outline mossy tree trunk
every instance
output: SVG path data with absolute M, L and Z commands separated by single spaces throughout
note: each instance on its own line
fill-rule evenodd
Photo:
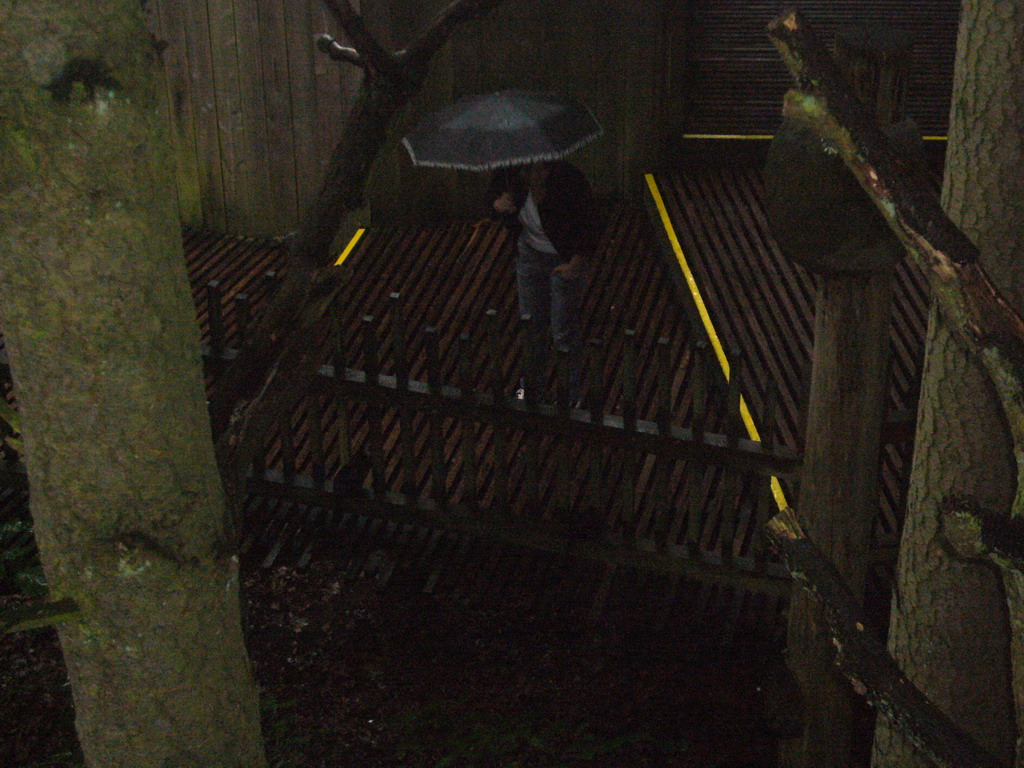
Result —
M 259 768 L 264 765 L 257 697 L 242 638 L 238 592 L 238 562 L 226 545 L 224 503 L 206 410 L 197 329 L 176 215 L 171 146 L 158 86 L 158 54 L 138 0 L 95 0 L 86 4 L 52 0 L 18 0 L 0 12 L 0 312 L 21 416 L 34 522 L 43 565 L 54 598 L 74 598 L 82 616 L 58 628 L 74 697 L 78 733 L 88 766 L 147 768 L 186 766 Z
M 1001 579 L 993 567 L 952 557 L 939 535 L 939 502 L 951 493 L 972 495 L 993 511 L 1009 512 L 1015 489 L 1015 472 L 1009 431 L 988 375 L 953 335 L 946 318 L 934 308 L 930 314 L 911 483 L 891 614 L 890 650 L 910 679 L 960 725 L 1005 764 L 1011 764 L 1016 731 L 1011 687 L 1010 634 Z M 943 201 L 947 214 L 979 247 L 983 266 L 1002 293 L 1019 312 L 1023 308 L 1024 248 L 1024 72 L 1024 0 L 995 3 L 967 0 L 963 4 L 957 53 Z M 880 718 L 872 763 L 880 768 L 930 765 L 907 740 Z M 1012 684 L 1024 691 L 1024 679 Z

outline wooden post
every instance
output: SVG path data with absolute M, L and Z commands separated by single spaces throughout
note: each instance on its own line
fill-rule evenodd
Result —
M 628 329 L 623 332 L 623 342 L 621 372 L 623 428 L 628 432 L 636 431 L 636 330 Z M 636 513 L 636 489 L 638 469 L 636 452 L 628 449 L 623 456 L 621 494 L 622 492 L 622 511 L 619 517 L 621 524 L 634 526 L 633 534 L 635 535 Z
M 322 491 L 325 487 L 326 473 L 323 439 L 321 397 L 319 390 L 312 390 L 307 399 L 307 418 L 309 425 L 308 438 L 310 442 L 311 464 L 311 472 L 315 488 Z
M 708 342 L 700 340 L 691 347 L 692 371 L 692 384 L 691 389 L 692 405 L 691 426 L 694 438 L 698 440 L 703 440 L 707 414 L 708 391 L 711 384 L 708 368 Z
M 206 296 L 207 300 L 208 322 L 210 337 L 209 347 L 210 351 L 211 371 L 219 372 L 222 362 L 222 357 L 224 349 L 225 335 L 222 307 L 222 291 L 218 280 L 210 280 L 207 284 Z
M 524 463 L 524 478 L 527 513 L 538 517 L 542 515 L 541 504 L 541 442 L 540 437 L 536 430 L 526 430 L 523 439 Z M 522 345 L 522 354 L 526 356 L 528 346 L 534 332 L 534 325 L 533 318 L 528 312 L 520 317 L 520 337 Z M 528 409 L 533 409 L 536 404 L 537 393 L 528 388 L 525 392 L 524 406 Z
M 334 386 L 332 390 L 336 411 L 338 462 L 339 469 L 347 465 L 351 457 L 351 440 L 348 402 L 343 395 L 340 383 L 344 375 L 346 346 L 344 340 L 343 326 L 338 315 L 339 309 L 336 303 L 331 309 L 331 323 L 334 336 L 332 351 L 332 358 L 334 373 Z
M 886 407 L 892 268 L 902 249 L 834 153 L 815 139 L 808 143 L 804 127 L 784 124 L 769 152 L 766 175 L 769 221 L 785 253 L 819 274 L 815 321 L 815 340 L 799 506 L 809 526 L 810 537 L 832 561 L 857 598 L 862 600 L 868 563 L 870 528 L 878 500 L 878 472 L 881 430 Z M 787 660 L 798 681 L 806 704 L 802 735 L 781 743 L 782 768 L 842 768 L 850 763 L 853 691 L 834 666 L 835 648 L 815 619 L 815 603 L 806 591 L 795 588 L 789 611 Z M 860 31 L 838 37 L 837 57 L 850 76 L 858 96 L 874 106 L 876 117 L 883 123 L 896 121 L 902 99 L 902 73 L 910 51 L 908 40 L 889 30 L 880 32 Z
M 386 490 L 385 465 L 383 446 L 383 410 L 377 401 L 369 401 L 367 405 L 367 439 L 372 467 L 372 481 L 375 498 L 382 498 Z M 365 315 L 362 319 L 364 362 L 366 381 L 375 385 L 379 384 L 379 349 L 376 325 L 376 319 L 371 315 Z
M 510 440 L 508 432 L 503 426 L 495 425 L 493 434 L 494 468 L 494 507 L 499 514 L 506 514 L 510 507 L 510 493 L 509 474 L 511 466 L 510 455 Z M 507 404 L 504 376 L 504 362 L 501 350 L 501 339 L 497 311 L 489 308 L 485 313 L 485 325 L 491 370 L 491 387 L 494 406 L 503 407 Z
M 461 504 L 474 512 L 478 510 L 477 487 L 478 470 L 477 447 L 477 432 L 475 422 L 469 417 L 465 417 L 460 424 L 463 473 L 463 482 Z M 458 342 L 458 374 L 460 391 L 464 399 L 469 400 L 473 399 L 473 379 L 471 361 L 472 351 L 471 336 L 467 333 L 461 333 Z
M 435 403 L 428 416 L 428 433 L 430 445 L 431 469 L 431 495 L 440 508 L 447 505 L 447 466 L 445 462 L 445 448 L 441 413 Z M 436 327 L 430 326 L 424 329 L 424 337 L 426 350 L 428 383 L 431 394 L 437 398 L 441 398 L 441 369 L 439 343 L 439 335 Z
M 415 506 L 418 499 L 416 476 L 416 462 L 415 439 L 413 424 L 413 414 L 408 405 L 402 404 L 399 408 L 399 419 L 401 447 L 402 491 L 411 506 Z M 409 371 L 405 321 L 400 293 L 393 292 L 389 294 L 390 314 L 390 326 L 396 376 L 396 388 L 400 390 L 408 389 Z
M 248 293 L 240 292 L 234 296 L 233 303 L 235 315 L 236 337 L 236 347 L 240 348 L 246 340 L 251 321 L 251 306 Z

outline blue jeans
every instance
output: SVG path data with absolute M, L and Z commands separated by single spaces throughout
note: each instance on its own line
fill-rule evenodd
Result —
M 580 274 L 569 280 L 554 272 L 556 266 L 567 261 L 561 255 L 543 253 L 531 247 L 520 239 L 517 244 L 516 274 L 520 314 L 530 314 L 533 320 L 531 332 L 525 340 L 524 360 L 524 377 L 527 388 L 539 397 L 544 391 L 547 371 L 550 364 L 550 340 L 558 348 L 563 346 L 568 349 L 566 399 L 571 405 L 580 397 L 583 349 L 580 319 L 585 276 Z

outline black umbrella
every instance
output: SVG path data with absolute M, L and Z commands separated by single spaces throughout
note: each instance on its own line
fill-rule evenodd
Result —
M 589 109 L 575 101 L 550 94 L 508 90 L 492 94 L 465 97 L 425 118 L 402 142 L 410 154 L 414 165 L 479 171 L 561 158 L 601 135 L 603 131 Z

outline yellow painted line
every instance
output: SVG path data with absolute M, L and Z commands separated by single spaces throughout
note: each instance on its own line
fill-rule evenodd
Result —
M 775 137 L 773 134 L 712 134 L 690 133 L 681 135 L 685 139 L 722 140 L 769 140 Z M 946 141 L 949 137 L 940 135 L 930 135 L 921 137 L 926 141 Z
M 341 266 L 354 249 L 366 230 L 363 228 L 358 228 L 355 233 L 345 248 L 341 253 L 335 263 L 335 266 Z
M 714 326 L 694 275 L 686 259 L 673 227 L 661 194 L 653 174 L 645 174 L 646 181 L 673 250 L 684 276 L 704 327 L 710 340 L 713 349 L 727 381 L 730 376 L 730 366 L 723 346 Z M 760 441 L 760 436 L 746 402 L 741 394 L 740 399 L 740 414 L 751 440 Z M 780 510 L 789 506 L 777 477 L 772 477 L 770 482 L 772 493 Z
M 722 140 L 769 140 L 773 138 L 773 134 L 710 134 L 692 133 L 690 134 L 683 134 L 683 139 L 699 139 Z

